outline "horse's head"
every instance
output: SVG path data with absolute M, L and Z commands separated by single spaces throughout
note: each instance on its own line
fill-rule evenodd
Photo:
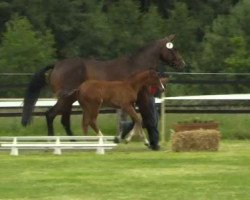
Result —
M 160 55 L 160 59 L 165 63 L 178 70 L 178 71 L 183 70 L 184 66 L 185 68 L 185 63 L 182 57 L 179 52 L 175 47 L 174 43 L 173 42 L 175 38 L 175 35 L 171 35 L 165 38 L 160 41 L 161 47 Z
M 148 73 L 148 85 L 153 86 L 158 88 L 160 92 L 163 92 L 165 89 L 164 85 L 162 84 L 164 84 L 168 81 L 167 79 L 161 80 L 159 77 L 158 72 L 157 72 L 154 70 L 149 70 Z

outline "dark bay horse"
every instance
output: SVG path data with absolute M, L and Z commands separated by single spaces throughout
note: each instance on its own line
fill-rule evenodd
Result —
M 54 135 L 53 124 L 54 119 L 58 114 L 62 114 L 61 122 L 67 134 L 72 136 L 72 132 L 70 128 L 70 116 L 73 102 L 76 102 L 76 96 L 73 95 L 66 97 L 60 94 L 67 94 L 68 92 L 78 88 L 82 82 L 89 79 L 104 80 L 122 80 L 134 73 L 146 70 L 150 68 L 156 69 L 160 61 L 179 70 L 183 69 L 185 63 L 177 49 L 173 48 L 174 34 L 154 42 L 141 49 L 132 56 L 126 56 L 117 58 L 112 60 L 102 61 L 92 59 L 76 58 L 66 59 L 55 63 L 55 65 L 46 67 L 42 69 L 34 74 L 31 81 L 28 86 L 24 100 L 22 119 L 22 123 L 24 126 L 28 125 L 31 121 L 32 112 L 35 104 L 39 96 L 41 89 L 48 84 L 52 87 L 54 93 L 59 97 L 57 103 L 50 109 L 46 113 L 46 117 L 48 128 L 48 135 Z M 158 149 L 158 136 L 157 123 L 153 120 L 149 110 L 153 103 L 149 100 L 149 96 L 144 87 L 139 93 L 137 101 L 138 106 L 149 135 L 150 145 L 152 149 Z
M 137 99 L 138 93 L 142 88 L 142 87 L 153 86 L 158 88 L 162 91 L 164 91 L 164 87 L 160 80 L 156 71 L 154 70 L 148 70 L 136 74 L 131 76 L 123 81 L 117 81 L 95 80 L 88 80 L 82 83 L 77 91 L 77 99 L 83 110 L 83 117 L 82 124 L 83 132 L 87 135 L 89 126 L 99 135 L 103 135 L 98 126 L 97 125 L 97 119 L 99 110 L 102 106 L 106 106 L 116 108 L 120 108 L 130 116 L 134 123 L 134 128 L 131 130 L 126 139 L 126 142 L 129 142 L 135 133 L 139 134 L 144 140 L 145 145 L 150 145 L 145 134 L 143 131 L 141 118 L 137 114 L 135 108 L 135 104 Z

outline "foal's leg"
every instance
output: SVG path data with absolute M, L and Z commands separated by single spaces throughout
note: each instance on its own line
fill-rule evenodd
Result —
M 100 106 L 101 106 L 101 102 L 88 101 L 90 102 L 85 101 L 85 100 L 81 102 L 81 103 L 83 110 L 84 115 L 83 116 L 83 127 L 90 125 L 92 129 L 96 132 L 96 134 L 101 136 L 103 135 L 96 123 L 99 110 Z M 86 127 L 85 129 L 87 129 Z
M 135 122 L 134 127 L 129 133 L 126 139 L 125 138 L 126 142 L 129 142 L 132 138 L 135 133 L 136 132 L 140 134 L 142 137 L 143 135 L 145 145 L 148 145 L 148 141 L 145 134 L 143 134 L 143 131 L 141 123 L 142 123 L 141 119 L 140 118 L 137 114 L 133 106 L 129 105 L 131 106 L 128 106 L 122 109 L 124 110 L 124 111 L 128 113 L 134 122 Z
M 90 121 L 89 116 L 86 110 L 83 111 L 82 123 L 82 127 L 84 135 L 88 135 L 88 131 L 89 121 Z
M 101 106 L 101 102 L 94 102 L 96 103 L 91 103 L 93 104 L 89 105 L 88 109 L 90 117 L 90 125 L 94 131 L 95 131 L 97 135 L 102 136 L 104 135 L 102 133 L 97 125 L 97 116 L 98 118 L 99 109 Z
M 139 133 L 141 137 L 144 141 L 144 144 L 147 146 L 149 146 L 149 142 L 147 138 L 145 133 L 141 127 L 141 129 Z

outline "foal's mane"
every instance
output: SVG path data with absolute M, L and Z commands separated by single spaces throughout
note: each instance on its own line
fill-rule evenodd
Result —
M 138 71 L 133 73 L 128 77 L 124 80 L 127 81 L 129 81 L 134 78 L 138 75 L 142 73 L 148 72 L 149 74 L 150 70 L 152 70 L 157 71 L 155 69 L 151 68 L 148 69 L 143 71 Z

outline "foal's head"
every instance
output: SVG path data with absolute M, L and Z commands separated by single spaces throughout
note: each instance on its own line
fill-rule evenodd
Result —
M 173 42 L 175 38 L 175 35 L 171 35 L 161 40 L 161 44 L 160 59 L 165 63 L 173 67 L 178 70 L 182 70 L 185 66 L 185 63 L 182 57 L 179 52 L 175 47 Z
M 147 73 L 146 81 L 146 85 L 149 86 L 153 86 L 159 88 L 160 92 L 163 92 L 165 90 L 164 86 L 161 81 L 158 74 L 155 70 L 149 70 L 145 72 Z

